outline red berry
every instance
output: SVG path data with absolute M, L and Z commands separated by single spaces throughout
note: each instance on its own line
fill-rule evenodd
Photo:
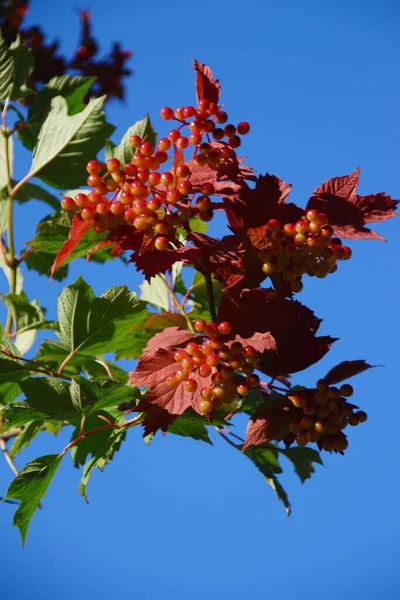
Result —
M 167 386 L 168 385 L 172 387 L 172 386 L 176 386 L 178 383 L 175 373 L 171 373 L 173 374 L 168 375 L 166 379 Z
M 209 196 L 213 194 L 215 190 L 213 183 L 207 182 L 201 186 L 201 193 L 206 196 Z
M 243 349 L 243 345 L 239 342 L 233 342 L 230 348 L 232 353 L 238 355 L 239 355 L 242 353 Z
M 207 325 L 206 321 L 202 319 L 199 319 L 194 322 L 194 326 L 195 330 L 201 333 L 204 333 L 207 327 Z
M 178 139 L 176 142 L 177 147 L 182 150 L 188 147 L 189 143 L 189 139 L 187 137 L 183 136 L 179 138 Z
M 228 138 L 228 145 L 232 148 L 238 148 L 241 144 L 241 140 L 239 136 L 235 135 L 233 136 Z
M 172 129 L 168 134 L 168 138 L 170 141 L 175 143 L 181 136 L 181 134 L 179 130 L 177 129 Z
M 129 177 L 135 177 L 137 174 L 137 167 L 131 163 L 129 163 L 124 166 L 124 173 Z
M 139 148 L 142 142 L 142 138 L 138 135 L 131 135 L 129 139 L 129 143 L 132 148 Z
M 214 395 L 213 390 L 209 387 L 207 388 L 202 389 L 201 394 L 202 399 L 205 400 L 212 400 L 212 399 Z
M 183 109 L 183 115 L 185 119 L 193 117 L 195 115 L 196 109 L 192 106 L 188 106 Z
M 168 248 L 169 244 L 169 242 L 167 238 L 165 237 L 157 237 L 155 240 L 154 245 L 155 243 L 155 248 L 160 251 L 165 250 Z
M 174 116 L 174 112 L 172 108 L 168 107 L 163 107 L 160 112 L 161 117 L 165 120 L 171 120 Z
M 368 418 L 368 414 L 361 410 L 356 412 L 356 416 L 357 416 L 360 423 L 366 422 Z
M 112 158 L 108 160 L 106 164 L 108 171 L 112 173 L 118 171 L 120 171 L 121 167 L 121 165 L 120 161 L 116 158 Z
M 182 195 L 187 195 L 191 193 L 192 187 L 191 183 L 187 180 L 184 180 L 179 183 L 178 189 Z
M 258 375 L 254 374 L 252 374 L 247 377 L 247 382 L 250 387 L 258 387 L 260 383 L 260 379 Z
M 210 353 L 212 354 L 207 355 L 206 359 L 206 363 L 212 367 L 215 367 L 219 365 L 220 361 L 218 354 L 214 353 Z
M 162 172 L 160 180 L 162 184 L 167 185 L 172 185 L 174 180 L 174 177 L 172 173 L 168 171 L 163 173 Z
M 224 335 L 228 335 L 231 331 L 231 326 L 229 322 L 225 321 L 222 322 L 218 324 L 218 329 L 220 333 Z
M 69 211 L 73 210 L 76 206 L 74 199 L 71 197 L 63 197 L 61 201 L 61 205 L 64 210 Z
M 185 356 L 181 361 L 182 368 L 183 368 L 189 371 L 192 369 L 193 369 L 194 364 L 193 359 L 189 356 Z
M 150 142 L 146 141 L 141 144 L 139 149 L 141 154 L 145 156 L 150 156 L 153 152 L 154 149 L 152 144 Z
M 188 380 L 184 382 L 184 387 L 186 391 L 192 393 L 196 391 L 198 386 L 198 385 L 195 379 L 188 379 Z
M 173 204 L 177 203 L 180 200 L 181 194 L 178 189 L 173 189 L 169 191 L 168 191 L 166 199 L 168 203 Z
M 189 137 L 189 142 L 193 145 L 199 145 L 201 142 L 202 138 L 201 134 L 197 133 L 191 133 Z
M 247 122 L 240 122 L 237 126 L 237 131 L 240 135 L 244 135 L 248 133 L 250 130 L 250 124 Z
M 109 202 L 105 201 L 100 201 L 96 206 L 96 211 L 99 215 L 100 214 L 104 215 L 108 213 L 110 209 Z
M 229 124 L 224 127 L 224 129 L 225 135 L 229 138 L 235 135 L 236 133 L 236 128 L 233 124 Z
M 199 402 L 199 409 L 200 413 L 207 414 L 212 412 L 213 407 L 211 402 L 207 400 L 203 400 Z
M 211 373 L 211 367 L 209 364 L 205 363 L 204 363 L 199 366 L 199 373 L 201 377 L 208 377 Z
M 238 394 L 239 394 L 242 396 L 246 396 L 249 392 L 249 386 L 246 384 L 239 384 L 236 389 L 237 389 Z
M 317 210 L 313 209 L 310 209 L 306 214 L 308 221 L 313 222 L 318 221 L 319 214 Z
M 103 165 L 99 161 L 95 160 L 91 160 L 87 163 L 86 168 L 87 172 L 91 175 L 94 175 L 99 174 L 102 169 Z
M 187 178 L 189 177 L 191 173 L 189 168 L 186 164 L 182 164 L 177 166 L 175 171 L 177 176 L 178 177 L 183 178 Z
M 93 207 L 89 206 L 88 206 L 84 208 L 83 207 L 80 213 L 83 220 L 89 220 L 93 219 L 95 212 Z
M 222 140 L 225 136 L 225 133 L 223 129 L 221 128 L 216 128 L 212 133 L 214 139 L 218 141 Z
M 79 193 L 75 196 L 74 200 L 75 204 L 80 208 L 85 208 L 88 203 L 88 197 L 86 194 L 82 193 Z
M 226 112 L 224 111 L 218 111 L 215 115 L 215 119 L 218 123 L 222 124 L 227 122 L 228 116 Z
M 349 384 L 343 384 L 340 388 L 339 393 L 340 391 L 340 395 L 347 397 L 348 397 L 352 396 L 354 391 L 353 387 Z
M 118 202 L 113 202 L 110 207 L 110 210 L 112 214 L 116 215 L 120 215 L 124 214 L 125 208 L 125 207 L 122 202 L 116 201 Z

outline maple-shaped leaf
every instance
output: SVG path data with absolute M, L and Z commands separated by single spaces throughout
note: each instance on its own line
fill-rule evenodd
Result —
M 235 231 L 240 229 L 245 231 L 260 228 L 256 233 L 260 236 L 266 236 L 265 228 L 263 229 L 271 218 L 279 219 L 282 223 L 289 222 L 296 222 L 305 212 L 293 203 L 285 204 L 291 189 L 291 185 L 286 183 L 274 175 L 267 174 L 264 176 L 261 175 L 257 178 L 255 187 L 251 188 L 243 181 L 241 187 L 238 193 L 238 198 L 226 199 L 226 210 L 228 219 L 231 229 Z
M 371 368 L 374 368 L 369 364 L 364 361 L 366 360 L 349 360 L 342 362 L 333 368 L 325 375 L 324 379 L 328 385 L 334 385 L 342 381 L 346 380 Z
M 229 243 L 229 245 L 215 238 L 200 233 L 190 232 L 187 236 L 187 240 L 192 242 L 196 246 L 199 253 L 198 256 L 198 260 L 202 266 L 211 272 L 215 272 L 217 269 L 221 269 L 225 267 L 233 268 L 238 265 L 241 255 L 240 251 Z
M 162 348 L 168 348 L 177 347 L 193 339 L 193 334 L 184 329 L 183 329 L 178 326 L 166 327 L 162 332 L 161 332 L 154 335 L 148 342 L 143 352 L 143 355 L 153 354 L 158 350 Z M 163 315 L 153 315 L 161 317 Z
M 190 181 L 194 190 L 200 191 L 201 186 L 208 182 L 214 185 L 214 195 L 221 196 L 236 196 L 241 187 L 241 182 L 246 180 L 255 181 L 254 171 L 251 167 L 241 164 L 244 158 L 234 156 L 228 163 L 221 164 L 217 170 L 211 169 L 208 165 L 200 166 L 192 159 L 188 160 L 186 164 L 189 168 L 191 173 L 190 177 Z M 218 150 L 226 146 L 219 142 L 214 141 L 210 143 L 211 147 Z
M 143 428 L 143 438 L 160 430 L 166 433 L 168 428 L 178 417 L 178 415 L 172 415 L 165 409 L 155 405 L 153 405 L 146 408 L 146 413 L 142 424 Z
M 288 424 L 290 421 L 290 413 L 284 411 L 283 409 L 288 402 L 285 397 L 274 394 L 273 398 L 267 400 L 257 407 L 250 419 L 246 431 L 245 442 L 242 448 L 243 452 L 250 446 L 269 442 L 272 440 L 281 439 L 288 431 Z
M 166 378 L 177 371 L 178 366 L 174 358 L 174 351 L 177 346 L 170 348 L 162 347 L 154 353 L 144 352 L 137 366 L 130 374 L 130 380 L 133 385 L 150 387 L 137 407 L 138 411 L 148 411 L 156 407 L 163 409 L 171 415 L 180 415 L 190 406 L 199 413 L 200 392 L 202 388 L 211 386 L 211 377 L 200 377 L 198 371 L 192 372 L 190 376 L 198 383 L 197 391 L 193 393 L 186 391 L 182 382 L 176 386 L 171 386 L 166 383 Z M 150 418 L 154 426 L 158 429 L 163 427 L 167 422 L 163 413 L 158 413 L 161 421 L 153 420 L 154 414 Z M 193 339 L 199 341 L 203 338 L 195 337 L 189 332 L 183 332 L 187 335 L 179 337 L 182 343 Z M 158 334 L 161 340 L 163 334 Z
M 211 102 L 218 104 L 221 87 L 218 80 L 214 79 L 211 69 L 206 65 L 201 63 L 196 59 L 194 59 L 193 66 L 196 73 L 196 89 L 197 103 L 200 100 L 205 99 Z
M 264 340 L 265 346 L 259 360 L 259 370 L 273 377 L 297 372 L 305 369 L 317 362 L 328 352 L 331 346 L 337 339 L 326 336 L 319 337 L 316 335 L 321 323 L 311 310 L 304 305 L 298 304 L 299 314 L 298 318 L 287 326 L 272 330 L 270 339 L 266 336 Z
M 281 328 L 288 329 L 291 324 L 301 321 L 308 312 L 301 303 L 286 299 L 276 298 L 276 294 L 272 290 L 263 288 L 243 290 L 239 298 L 228 295 L 223 295 L 219 307 L 218 320 L 231 323 L 237 341 L 254 346 L 257 351 L 263 351 L 265 347 L 269 348 L 275 342 L 271 332 Z
M 154 276 L 159 273 L 164 273 L 171 268 L 176 262 L 195 263 L 201 254 L 201 249 L 188 246 L 177 249 L 157 250 L 148 250 L 139 255 L 138 253 L 132 254 L 129 262 L 134 262 L 136 265 L 138 270 L 142 270 L 145 275 L 146 280 L 150 280 Z
M 73 218 L 68 238 L 58 252 L 51 268 L 51 275 L 53 275 L 59 268 L 63 266 L 64 262 L 77 246 L 84 235 L 93 224 L 89 221 L 81 219 L 79 215 L 75 214 Z
M 307 210 L 314 209 L 327 214 L 329 223 L 334 229 L 335 234 L 343 238 L 354 239 L 377 239 L 385 241 L 382 236 L 365 226 L 366 223 L 382 221 L 396 216 L 395 210 L 398 200 L 392 200 L 390 196 L 380 193 L 365 196 L 361 196 L 356 193 L 359 180 L 360 169 L 358 168 L 349 175 L 331 178 L 320 185 L 313 193 L 307 205 Z

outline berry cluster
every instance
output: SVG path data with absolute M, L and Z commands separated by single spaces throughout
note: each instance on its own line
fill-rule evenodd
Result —
M 339 388 L 327 385 L 326 380 L 322 379 L 317 382 L 315 393 L 309 394 L 296 393 L 288 396 L 292 406 L 291 413 L 290 432 L 296 436 L 295 440 L 299 446 L 305 446 L 310 442 L 317 442 L 320 448 L 329 451 L 344 451 L 348 446 L 347 436 L 342 432 L 347 425 L 355 426 L 367 420 L 367 414 L 348 402 L 347 398 L 353 394 L 353 387 L 346 383 Z
M 221 322 L 218 326 L 213 323 L 207 323 L 203 320 L 197 320 L 194 324 L 195 329 L 203 335 L 202 344 L 192 341 L 188 343 L 184 349 L 176 349 L 174 357 L 179 366 L 178 370 L 168 376 L 166 381 L 169 386 L 177 386 L 182 383 L 188 392 L 195 392 L 198 388 L 198 382 L 192 377 L 196 371 L 200 377 L 211 377 L 212 385 L 202 389 L 200 393 L 202 399 L 199 404 L 199 411 L 204 414 L 209 414 L 213 411 L 232 405 L 236 396 L 243 397 L 249 393 L 251 387 L 258 387 L 260 382 L 259 378 L 254 372 L 258 362 L 258 357 L 254 348 L 249 345 L 244 347 L 240 342 L 234 342 L 229 346 L 222 339 L 232 331 L 229 322 Z
M 87 165 L 88 176 L 87 183 L 92 189 L 89 193 L 80 193 L 74 198 L 65 196 L 61 202 L 63 208 L 69 211 L 78 210 L 82 219 L 92 220 L 95 231 L 101 233 L 125 223 L 131 225 L 137 230 L 144 231 L 153 243 L 155 249 L 164 250 L 176 241 L 176 230 L 179 225 L 186 224 L 189 216 L 197 216 L 206 223 L 214 216 L 210 197 L 215 191 L 213 183 L 207 182 L 200 185 L 191 185 L 191 171 L 187 162 L 175 161 L 171 170 L 159 170 L 169 160 L 167 150 L 184 151 L 190 144 L 194 147 L 192 159 L 197 166 L 206 165 L 215 170 L 236 160 L 235 148 L 241 144 L 238 133 L 245 134 L 251 129 L 248 123 L 242 122 L 237 125 L 227 124 L 223 129 L 215 125 L 225 123 L 228 118 L 226 111 L 220 111 L 217 104 L 200 99 L 197 109 L 192 106 L 176 108 L 163 107 L 160 115 L 167 120 L 174 119 L 180 125 L 158 141 L 156 149 L 148 139 L 135 135 L 131 136 L 129 142 L 134 151 L 131 161 L 123 166 L 117 158 L 110 158 L 105 165 L 96 160 L 91 160 Z M 186 138 L 181 130 L 187 126 L 191 132 Z M 210 135 L 219 142 L 212 141 Z
M 274 282 L 281 280 L 289 284 L 292 292 L 296 293 L 301 291 L 303 286 L 301 279 L 304 274 L 321 278 L 337 271 L 337 260 L 348 260 L 351 256 L 351 248 L 343 246 L 340 239 L 333 236 L 333 228 L 327 224 L 328 220 L 326 215 L 315 210 L 310 210 L 296 223 L 286 223 L 282 225 L 277 219 L 270 219 L 267 225 L 267 231 L 269 238 L 266 248 L 259 252 L 259 258 L 262 262 L 262 270 L 265 275 L 272 277 Z

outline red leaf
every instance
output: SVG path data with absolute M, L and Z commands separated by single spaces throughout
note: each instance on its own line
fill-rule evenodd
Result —
M 51 275 L 53 276 L 57 269 L 63 266 L 64 262 L 77 246 L 84 235 L 93 224 L 89 221 L 82 220 L 78 214 L 75 214 L 73 218 L 68 238 L 58 252 L 51 268 Z
M 187 392 L 181 382 L 178 386 L 169 386 L 166 382 L 166 377 L 171 374 L 177 371 L 178 365 L 174 359 L 174 349 L 166 349 L 162 348 L 153 354 L 144 354 L 138 363 L 137 367 L 130 375 L 130 380 L 133 384 L 142 386 L 149 386 L 150 388 L 144 396 L 142 401 L 138 405 L 137 410 L 142 411 L 147 411 L 149 407 L 156 406 L 162 408 L 172 415 L 180 415 L 191 406 L 198 412 L 201 399 L 200 393 L 202 388 L 211 386 L 211 376 L 207 377 L 200 377 L 197 370 L 191 374 L 191 378 L 195 379 L 198 385 L 198 389 L 193 393 Z M 186 332 L 189 337 L 185 339 L 191 339 L 192 335 L 188 332 Z
M 169 426 L 176 420 L 177 416 L 169 414 L 168 411 L 157 406 L 152 406 L 147 409 L 146 415 L 144 419 L 142 424 L 144 429 L 144 436 L 148 435 L 155 432 L 160 429 L 164 432 L 167 432 Z
M 173 266 L 174 263 L 180 261 L 187 263 L 195 263 L 201 254 L 201 250 L 199 248 L 187 247 L 183 247 L 179 249 L 169 249 L 161 251 L 155 250 L 147 250 L 140 255 L 137 253 L 132 254 L 130 261 L 135 263 L 138 270 L 142 270 L 147 280 L 149 280 L 158 273 L 164 273 Z
M 298 302 L 286 299 L 277 299 L 275 293 L 268 289 L 259 288 L 243 291 L 239 299 L 227 295 L 222 297 L 219 308 L 218 320 L 230 322 L 236 334 L 237 340 L 252 345 L 259 351 L 276 348 L 275 340 L 271 332 L 284 328 L 288 329 L 290 325 L 301 322 L 308 313 L 308 309 Z
M 187 240 L 192 242 L 196 246 L 199 253 L 198 255 L 198 259 L 203 267 L 212 272 L 225 267 L 233 268 L 238 266 L 241 254 L 237 249 L 235 249 L 221 241 L 203 234 L 192 232 L 187 235 Z M 236 267 L 236 272 L 239 270 Z
M 349 360 L 342 362 L 330 370 L 324 378 L 328 385 L 333 385 L 340 382 L 348 379 L 373 367 L 364 360 Z
M 287 400 L 283 397 L 274 397 L 276 398 L 267 399 L 263 404 L 259 405 L 251 417 L 246 430 L 245 442 L 242 448 L 243 452 L 250 446 L 270 442 L 271 440 L 282 439 L 287 432 L 287 426 L 290 419 L 290 413 L 285 413 L 283 409 Z
M 365 227 L 365 223 L 382 221 L 396 216 L 395 209 L 398 201 L 382 193 L 365 196 L 360 196 L 356 194 L 360 171 L 358 167 L 354 172 L 346 176 L 332 178 L 326 181 L 314 191 L 307 205 L 307 209 L 315 209 L 328 214 L 329 223 L 334 228 L 335 234 L 343 238 L 352 239 L 379 239 L 385 241 L 382 236 L 370 229 Z
M 95 245 L 94 247 L 89 250 L 86 256 L 86 261 L 89 261 L 91 256 L 96 252 L 101 249 L 112 248 L 115 246 L 115 242 L 104 240 Z
M 197 101 L 205 99 L 218 104 L 221 87 L 218 80 L 214 80 L 212 73 L 210 68 L 204 64 L 199 63 L 195 58 L 193 64 L 196 74 L 196 89 Z
M 237 158 L 229 167 L 225 166 L 216 171 L 212 169 L 207 165 L 199 166 L 191 159 L 186 163 L 191 172 L 190 181 L 194 189 L 199 189 L 205 183 L 213 183 L 216 195 L 226 195 L 230 196 L 236 194 L 240 189 L 241 185 L 241 181 L 248 180 L 254 180 L 254 173 L 253 169 L 245 165 L 239 165 L 243 158 Z M 217 142 L 211 142 L 211 147 L 220 148 L 224 145 Z
M 193 334 L 187 330 L 174 326 L 172 327 L 168 327 L 161 332 L 156 334 L 149 340 L 143 353 L 143 355 L 148 354 L 153 354 L 162 348 L 177 347 L 193 339 Z M 158 317 L 162 315 L 154 315 Z
M 266 174 L 265 176 L 259 176 L 256 182 L 256 186 L 251 188 L 243 182 L 238 193 L 239 199 L 235 198 L 231 200 L 227 199 L 226 206 L 228 220 L 232 229 L 235 230 L 240 229 L 251 230 L 255 228 L 263 228 L 271 218 L 279 219 L 282 223 L 289 222 L 296 222 L 304 213 L 304 211 L 292 203 L 285 204 L 288 196 L 290 192 L 291 186 L 273 175 Z M 258 235 L 265 236 L 265 230 L 259 229 Z

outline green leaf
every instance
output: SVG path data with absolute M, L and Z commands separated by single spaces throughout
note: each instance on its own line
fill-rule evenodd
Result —
M 105 100 L 105 96 L 91 100 L 82 112 L 69 116 L 67 101 L 61 96 L 57 96 L 51 100 L 51 109 L 40 130 L 38 139 L 33 152 L 33 161 L 29 173 L 30 177 L 36 176 L 50 185 L 60 188 L 77 187 L 82 181 L 82 174 L 86 163 L 91 158 L 103 147 L 106 136 L 112 132 L 113 127 L 105 122 L 102 106 Z
M 102 471 L 106 465 L 113 458 L 114 453 L 118 451 L 122 442 L 126 436 L 126 429 L 113 429 L 111 428 L 104 431 L 109 431 L 110 433 L 106 440 L 102 443 L 93 456 L 91 460 L 86 463 L 84 467 L 80 485 L 78 489 L 86 501 L 88 502 L 86 491 L 86 487 L 91 473 L 94 468 L 98 468 Z
M 51 481 L 62 459 L 62 456 L 54 454 L 40 457 L 28 463 L 11 483 L 6 494 L 5 499 L 13 499 L 20 500 L 20 504 L 14 515 L 13 525 L 18 527 L 24 546 L 30 521 L 41 500 L 44 496 Z
M 26 328 L 30 328 L 15 337 L 15 344 L 23 356 L 31 347 L 34 343 L 36 338 L 37 328 L 41 327 L 45 324 L 44 311 L 40 306 L 37 300 L 29 301 L 25 293 L 21 292 L 20 294 L 14 294 L 0 295 L 7 308 L 12 314 L 17 331 Z
M 163 280 L 165 281 L 165 275 L 159 275 L 151 278 L 150 282 L 146 281 L 139 285 L 141 291 L 140 296 L 141 300 L 150 304 L 155 307 L 160 309 L 164 312 L 168 312 L 170 303 L 169 292 Z M 176 262 L 172 268 L 172 283 L 174 291 L 180 292 L 178 288 L 182 286 L 181 282 L 180 273 L 183 267 L 183 262 Z
M 90 455 L 93 457 L 106 442 L 108 439 L 112 430 L 112 429 L 105 429 L 105 428 L 86 436 L 81 440 L 72 446 L 71 451 L 71 457 L 76 468 L 84 464 Z M 102 419 L 95 415 L 90 415 L 85 419 L 84 430 L 86 432 L 102 427 L 106 424 Z M 81 424 L 79 419 L 71 436 L 71 441 L 77 439 L 80 435 Z M 113 421 L 113 416 L 105 411 L 100 411 L 101 415 Z
M 17 383 L 13 382 L 5 382 L 0 384 L 0 405 L 4 405 L 9 403 L 13 401 L 21 392 L 21 391 Z
M 0 357 L 0 382 L 13 382 L 20 381 L 25 378 L 29 375 L 29 370 L 21 363 L 6 357 L 2 354 Z
M 133 337 L 129 330 L 133 326 L 143 321 L 149 313 L 143 303 L 139 301 L 133 292 L 129 292 L 126 286 L 117 287 L 115 286 L 105 291 L 100 297 L 96 298 L 92 290 L 80 276 L 74 284 L 66 287 L 59 296 L 58 311 L 60 326 L 60 340 L 62 345 L 69 350 L 71 357 L 76 353 L 88 354 L 92 356 L 106 352 L 114 352 L 118 358 L 128 358 L 132 356 L 131 344 Z
M 51 215 L 40 223 L 35 237 L 29 242 L 36 252 L 44 253 L 50 255 L 51 265 L 53 264 L 55 257 L 67 239 L 69 235 L 72 220 L 70 215 L 64 211 L 60 211 Z M 105 240 L 107 233 L 102 234 L 98 234 L 94 232 L 93 228 L 89 228 L 73 251 L 64 260 L 65 264 L 59 268 L 64 269 L 66 263 L 80 257 L 86 256 L 89 250 L 101 241 Z M 91 260 L 102 263 L 106 260 L 110 260 L 114 258 L 109 251 L 101 250 L 91 254 Z M 32 261 L 29 254 L 26 262 Z
M 286 492 L 280 483 L 276 475 L 282 472 L 274 447 L 269 448 L 253 447 L 255 446 L 245 449 L 244 454 L 254 463 L 265 478 L 267 482 L 275 492 L 278 498 L 284 504 L 288 517 L 291 512 L 291 506 Z M 235 446 L 240 450 L 242 446 Z
M 32 91 L 26 84 L 27 81 L 34 67 L 34 61 L 31 49 L 26 46 L 23 42 L 19 34 L 16 39 L 9 47 L 9 53 L 13 61 L 13 85 L 9 97 L 13 100 L 24 97 L 32 93 Z
M 19 426 L 31 421 L 44 420 L 70 420 L 76 417 L 78 413 L 71 400 L 68 383 L 62 380 L 50 377 L 32 377 L 24 381 L 20 381 L 19 385 L 26 398 L 25 401 L 16 401 L 3 407 L 2 412 L 7 429 L 15 426 Z
M 35 250 L 27 254 L 24 260 L 25 264 L 29 270 L 33 270 L 41 275 L 45 275 L 50 277 L 50 270 L 54 262 L 55 253 L 54 255 Z M 53 280 L 61 281 L 67 277 L 68 273 L 68 266 L 67 264 L 58 269 L 53 275 Z
M 18 35 L 16 40 L 8 47 L 0 31 L 0 101 L 9 98 L 13 100 L 23 97 L 32 91 L 26 86 L 26 82 L 33 68 L 33 59 L 31 50 L 21 42 L 21 37 Z
M 42 429 L 44 421 L 38 420 L 26 424 L 22 429 L 20 433 L 16 436 L 10 449 L 9 453 L 12 459 L 14 459 L 17 453 L 21 452 L 23 448 L 29 445 L 30 443 Z
M 200 440 L 212 445 L 212 443 L 209 437 L 208 432 L 205 426 L 205 419 L 193 412 L 195 414 L 187 414 L 185 413 L 177 418 L 168 428 L 168 433 L 170 433 L 184 437 L 190 437 L 196 440 Z
M 281 454 L 285 456 L 293 463 L 296 472 L 303 484 L 315 471 L 314 464 L 318 464 L 323 465 L 321 457 L 318 451 L 314 449 L 306 447 L 293 447 L 285 450 L 276 448 Z
M 22 205 L 32 199 L 40 200 L 46 203 L 55 210 L 60 210 L 60 201 L 53 195 L 38 185 L 31 183 L 27 183 L 19 189 L 13 199 L 17 201 Z M 0 203 L 7 198 L 7 189 L 4 187 L 0 192 Z M 12 187 L 16 185 L 17 181 L 12 181 Z
M 52 78 L 34 97 L 32 102 L 29 107 L 28 118 L 23 127 L 17 131 L 17 135 L 22 142 L 29 150 L 33 149 L 37 141 L 40 130 L 51 109 L 51 100 L 57 96 L 61 96 L 66 99 L 69 116 L 83 111 L 86 106 L 84 99 L 88 92 L 95 78 L 89 78 L 78 76 L 74 77 L 67 75 Z
M 7 44 L 4 40 L 0 30 L 0 101 L 5 99 L 10 96 L 13 87 L 14 75 L 14 64 L 13 59 L 9 51 Z
M 146 136 L 146 141 L 149 141 L 154 147 L 156 143 L 156 133 L 150 121 L 148 113 L 146 115 L 142 120 L 138 121 L 127 130 L 122 139 L 119 145 L 116 146 L 108 141 L 106 148 L 106 160 L 112 157 L 118 158 L 123 166 L 124 165 L 130 162 L 134 153 L 134 149 L 129 145 L 129 138 L 133 135 L 137 135 L 143 138 Z

